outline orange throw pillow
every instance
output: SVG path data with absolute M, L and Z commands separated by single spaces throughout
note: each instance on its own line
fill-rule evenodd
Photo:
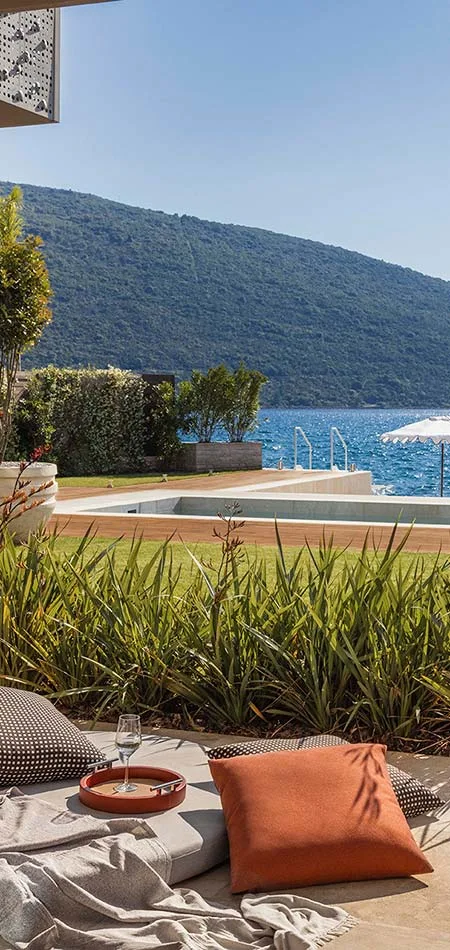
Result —
M 415 842 L 392 788 L 385 762 L 385 745 L 358 744 L 306 750 L 300 755 L 295 751 L 278 752 L 209 761 L 210 769 L 221 798 L 230 843 L 231 885 L 234 893 L 358 880 L 404 877 L 434 870 Z

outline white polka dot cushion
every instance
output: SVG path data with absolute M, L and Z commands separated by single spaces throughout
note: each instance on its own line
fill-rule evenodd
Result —
M 0 788 L 82 777 L 90 763 L 101 760 L 103 756 L 87 737 L 46 699 L 35 693 L 8 687 L 0 687 Z
M 343 739 L 330 735 L 319 735 L 305 738 L 279 739 L 264 739 L 224 745 L 208 750 L 207 754 L 210 759 L 230 758 L 237 756 L 258 754 L 289 749 L 298 750 L 347 744 Z M 399 804 L 406 817 L 411 818 L 437 809 L 444 802 L 420 782 L 407 773 L 389 764 L 387 766 L 392 785 Z

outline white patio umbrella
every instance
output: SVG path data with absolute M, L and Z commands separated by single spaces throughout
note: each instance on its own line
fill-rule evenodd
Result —
M 435 445 L 441 444 L 440 496 L 443 496 L 444 490 L 444 449 L 445 443 L 450 443 L 450 416 L 434 416 L 426 419 L 409 424 L 392 431 L 381 435 L 381 441 L 386 442 L 390 441 L 403 443 L 412 442 L 419 442 L 424 443 L 431 440 Z

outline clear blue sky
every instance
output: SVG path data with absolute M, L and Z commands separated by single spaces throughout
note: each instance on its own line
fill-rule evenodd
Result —
M 271 229 L 342 246 L 450 279 L 450 6 L 447 0 L 123 0 L 89 7 L 72 8 L 63 12 L 62 73 L 62 119 L 61 126 L 1 131 L 0 178 L 90 192 L 140 206 Z

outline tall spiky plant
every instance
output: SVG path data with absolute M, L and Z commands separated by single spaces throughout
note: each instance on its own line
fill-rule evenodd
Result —
M 11 428 L 15 383 L 22 353 L 34 345 L 38 340 L 44 327 L 52 319 L 49 304 L 52 293 L 47 269 L 41 249 L 42 241 L 38 236 L 32 235 L 23 236 L 23 223 L 21 212 L 23 198 L 21 189 L 16 185 L 8 195 L 0 197 L 0 464 L 3 460 Z

